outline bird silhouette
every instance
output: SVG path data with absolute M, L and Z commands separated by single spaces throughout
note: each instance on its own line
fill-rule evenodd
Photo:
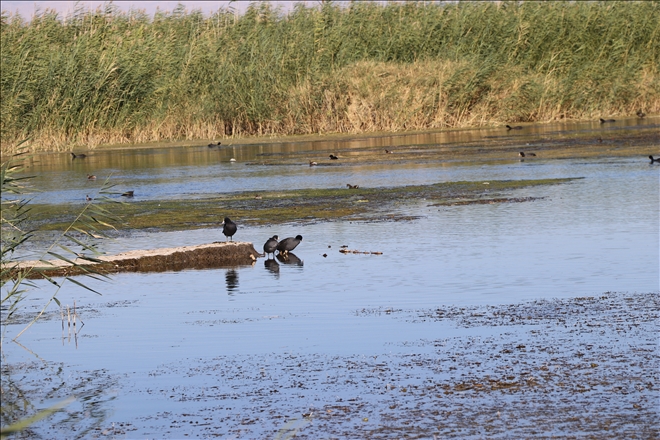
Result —
M 295 238 L 291 237 L 286 238 L 278 243 L 276 248 L 279 253 L 286 255 L 290 251 L 294 250 L 303 239 L 302 235 L 297 235 Z
M 279 236 L 275 235 L 270 238 L 266 242 L 263 247 L 264 251 L 264 252 L 268 258 L 271 253 L 274 255 L 275 251 L 277 250 L 278 241 L 278 237 Z
M 650 163 L 652 164 L 658 162 L 656 163 L 660 163 L 660 158 L 656 158 L 654 159 L 652 155 L 649 155 Z
M 616 122 L 615 121 L 615 119 L 605 119 L 601 118 L 599 119 L 601 124 L 608 123 Z
M 520 126 L 514 126 L 506 125 L 507 130 L 520 130 L 524 127 Z
M 355 185 L 347 184 L 347 187 L 350 189 L 358 189 L 359 187 L 359 185 Z
M 81 154 L 76 154 L 72 152 L 70 154 L 72 155 L 72 159 L 83 159 L 87 157 L 86 154 L 80 153 Z
M 134 191 L 132 190 L 128 191 L 127 191 L 121 194 L 121 196 L 127 197 L 132 198 L 130 197 L 134 197 Z
M 329 157 L 331 160 L 337 160 L 339 159 L 336 155 L 332 154 L 330 154 Z
M 228 217 L 225 217 L 223 223 L 222 222 L 223 229 L 223 233 L 226 237 L 226 239 L 231 239 L 233 242 L 233 236 L 237 231 L 237 227 L 235 223 Z

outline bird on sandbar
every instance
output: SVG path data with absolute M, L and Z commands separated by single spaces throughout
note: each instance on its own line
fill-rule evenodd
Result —
M 225 217 L 223 223 L 220 225 L 223 226 L 223 233 L 226 237 L 226 240 L 230 238 L 232 242 L 233 240 L 233 236 L 237 231 L 237 226 L 229 217 Z
M 507 130 L 520 130 L 524 127 L 520 126 L 514 126 L 506 125 Z
M 297 235 L 295 238 L 289 237 L 283 240 L 278 243 L 276 248 L 279 253 L 286 255 L 290 251 L 294 250 L 303 239 L 302 235 Z
M 274 255 L 274 254 L 277 249 L 278 243 L 278 235 L 275 235 L 270 238 L 266 242 L 263 247 L 264 253 L 265 253 L 268 258 L 270 253 Z
M 650 164 L 657 163 L 655 162 L 660 163 L 660 158 L 655 158 L 651 155 L 648 156 L 650 160 Z
M 337 160 L 339 159 L 336 155 L 332 154 L 330 154 L 329 157 L 331 160 Z
M 616 122 L 615 121 L 615 119 L 605 119 L 601 118 L 599 119 L 601 124 L 608 123 Z

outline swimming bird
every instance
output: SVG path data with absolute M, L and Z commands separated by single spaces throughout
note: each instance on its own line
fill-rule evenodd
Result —
M 391 154 L 394 152 L 391 150 L 385 149 L 385 153 L 387 154 Z
M 276 251 L 277 250 L 278 242 L 278 237 L 279 236 L 275 235 L 273 237 L 269 238 L 265 244 L 264 244 L 263 248 L 266 255 L 267 256 L 272 253 L 274 257 L 275 250 Z
M 208 147 L 211 148 L 217 147 L 221 146 L 221 142 L 216 142 L 218 143 L 212 143 L 208 144 Z
M 86 200 L 87 202 L 91 202 L 93 200 L 90 196 L 89 198 L 89 195 L 86 195 Z
M 355 185 L 347 184 L 347 187 L 350 189 L 358 189 L 359 187 L 359 185 Z
M 286 254 L 290 251 L 294 250 L 303 239 L 302 235 L 298 235 L 294 238 L 290 237 L 283 240 L 278 243 L 276 248 L 280 254 Z
M 652 164 L 658 162 L 656 163 L 660 163 L 660 158 L 656 158 L 654 159 L 652 155 L 649 155 L 649 158 L 651 162 L 650 163 Z
M 317 162 L 313 161 L 310 161 L 309 164 L 310 167 L 318 165 L 317 164 Z
M 519 151 L 519 156 L 523 158 L 527 156 L 534 157 L 537 155 L 534 153 L 525 153 L 521 151 L 520 153 Z
M 639 118 L 643 118 L 647 115 L 644 113 L 643 113 L 641 109 L 637 111 L 636 114 Z
M 606 119 L 600 118 L 600 122 L 601 124 L 615 122 L 615 119 Z
M 514 126 L 506 125 L 507 130 L 520 130 L 524 127 L 520 126 Z
M 339 159 L 336 155 L 332 154 L 330 154 L 329 157 L 331 160 L 337 160 Z
M 132 190 L 128 191 L 127 191 L 121 194 L 121 196 L 128 197 L 134 197 L 134 191 Z
M 96 180 L 96 176 L 94 175 L 87 174 L 87 179 L 90 180 Z
M 227 217 L 225 217 L 223 223 L 222 222 L 223 230 L 223 234 L 227 237 L 225 238 L 232 239 L 233 242 L 233 236 L 237 231 L 237 227 L 235 223 Z
M 78 159 L 76 158 L 82 159 L 86 158 L 86 155 L 82 153 L 78 154 L 71 152 L 70 154 L 72 155 L 72 159 Z

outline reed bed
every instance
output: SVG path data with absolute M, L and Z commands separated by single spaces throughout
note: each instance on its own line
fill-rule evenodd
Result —
M 346 8 L 327 2 L 313 8 L 299 4 L 286 14 L 268 3 L 252 3 L 245 14 L 238 15 L 231 9 L 220 9 L 211 16 L 181 8 L 151 17 L 139 11 L 122 12 L 110 5 L 95 11 L 80 10 L 63 18 L 48 9 L 28 20 L 2 12 L 1 29 L 1 135 L 3 155 L 21 140 L 30 137 L 32 150 L 59 150 L 82 146 L 90 149 L 102 144 L 320 133 L 347 133 L 493 125 L 507 123 L 633 115 L 639 109 L 651 114 L 660 112 L 660 2 L 464 2 L 448 4 L 354 2 Z

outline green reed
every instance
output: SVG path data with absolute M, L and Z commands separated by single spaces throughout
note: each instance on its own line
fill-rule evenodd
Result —
M 184 139 L 211 139 L 234 136 L 418 129 L 635 114 L 641 107 L 647 114 L 660 112 L 660 2 L 463 2 L 452 5 L 409 3 L 383 5 L 358 1 L 344 8 L 325 1 L 315 8 L 299 4 L 286 14 L 267 3 L 253 3 L 243 16 L 225 8 L 206 18 L 199 11 L 187 12 L 182 8 L 150 17 L 136 10 L 124 14 L 111 5 L 95 11 L 79 10 L 65 18 L 46 10 L 29 21 L 2 13 L 1 137 L 3 153 L 20 139 L 31 137 L 35 149 L 60 149 L 78 145 Z

